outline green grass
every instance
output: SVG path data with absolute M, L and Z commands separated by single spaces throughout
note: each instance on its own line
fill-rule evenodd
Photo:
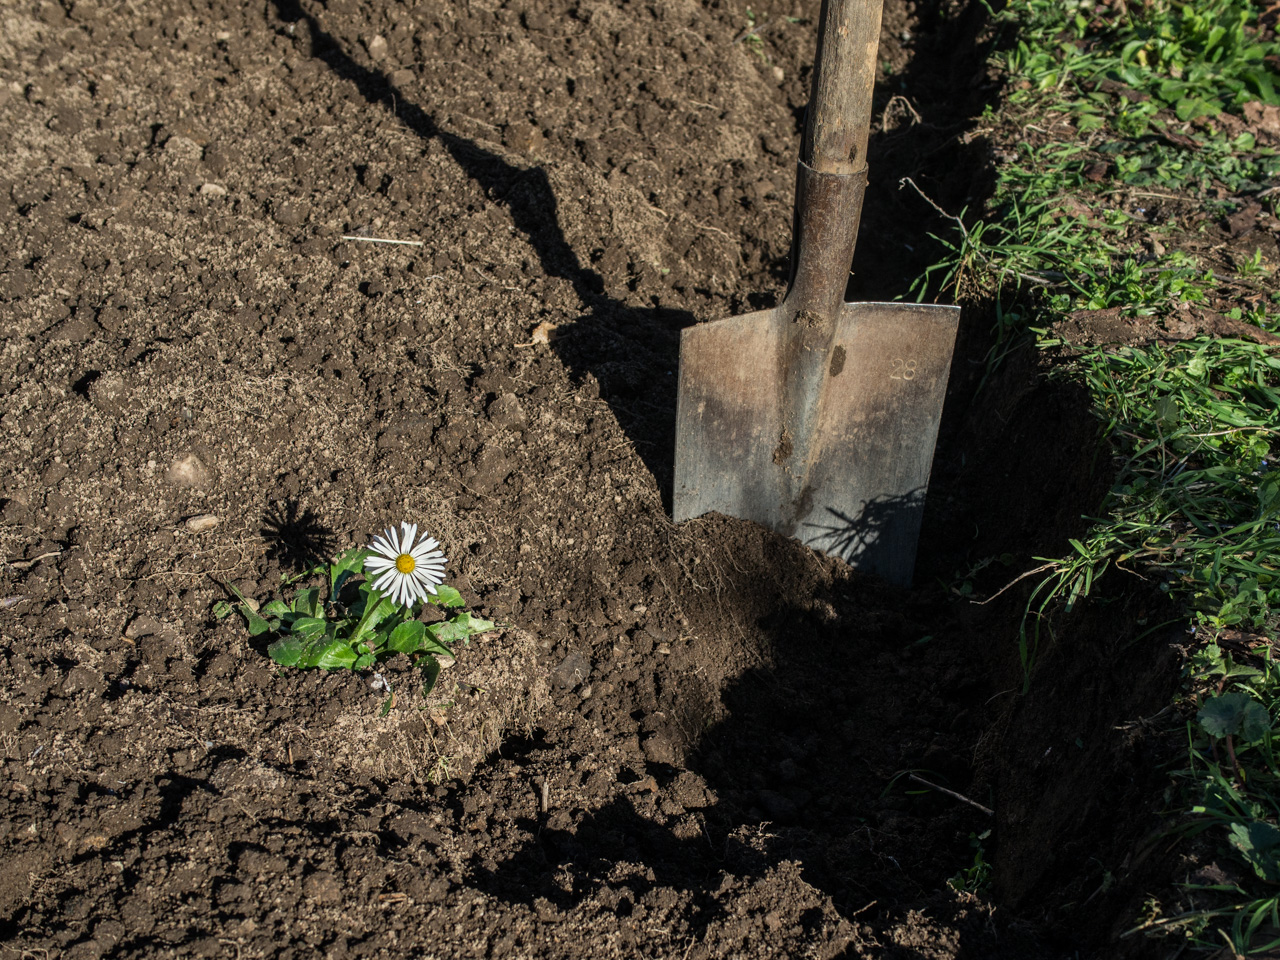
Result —
M 1241 109 L 1247 103 L 1280 104 L 1280 86 L 1265 59 L 1280 52 L 1280 44 L 1261 39 L 1257 32 L 1258 7 L 1240 0 L 1213 0 L 1201 3 L 1156 0 L 1146 3 L 1104 5 L 1076 0 L 1032 0 L 1008 5 L 997 19 L 1017 26 L 1018 41 L 1003 57 L 1005 69 L 1021 89 L 1069 97 L 1073 111 L 1092 119 L 1084 129 L 1097 129 L 1111 122 L 1126 136 L 1141 135 L 1162 106 L 1172 108 L 1179 122 Z M 1117 113 L 1100 107 L 1091 86 L 1105 79 L 1123 85 L 1134 92 L 1133 106 Z
M 1109 310 L 1152 324 L 1178 320 L 1193 305 L 1207 306 L 1262 329 L 1277 330 L 1267 264 L 1261 253 L 1227 268 L 1200 260 L 1213 245 L 1203 235 L 1248 194 L 1258 194 L 1274 213 L 1274 198 L 1261 188 L 1280 173 L 1280 155 L 1260 146 L 1242 118 L 1280 100 L 1279 45 L 1260 30 L 1255 6 L 1233 0 L 1193 4 L 1161 0 L 1108 4 L 1029 0 L 992 15 L 1004 42 L 996 61 L 1009 80 L 1005 102 L 985 118 L 996 141 L 1017 143 L 1002 156 L 993 197 L 977 215 L 961 210 L 951 233 L 938 237 L 944 254 L 916 285 L 921 298 L 943 291 L 959 300 L 994 302 L 995 325 L 989 370 L 1028 338 L 1070 360 L 1058 375 L 1076 378 L 1088 391 L 1116 462 L 1116 481 L 1091 528 L 1056 557 L 1039 559 L 1019 645 L 1028 684 L 1043 626 L 1090 594 L 1100 578 L 1122 571 L 1158 584 L 1202 644 L 1187 665 L 1182 713 L 1188 717 L 1186 766 L 1175 774 L 1178 833 L 1237 865 L 1228 881 L 1186 887 L 1177 911 L 1154 909 L 1135 931 L 1183 936 L 1191 947 L 1253 955 L 1280 944 L 1280 767 L 1274 746 L 1280 743 L 1280 669 L 1269 653 L 1280 612 L 1280 350 L 1244 339 L 1211 339 L 1088 348 L 1065 343 L 1050 330 L 1072 311 Z M 1150 224 L 1133 200 L 1142 194 L 1176 204 L 1176 215 Z M 1236 660 L 1223 644 L 1227 634 L 1237 638 Z

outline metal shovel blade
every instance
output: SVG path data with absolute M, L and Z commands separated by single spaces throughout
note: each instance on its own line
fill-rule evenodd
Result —
M 797 345 L 795 325 L 804 320 L 784 305 L 774 309 L 687 328 L 682 334 L 673 510 L 677 522 L 712 512 L 753 520 L 900 586 L 911 584 L 924 503 L 960 311 L 958 307 L 888 303 L 844 303 L 832 328 L 811 344 Z
M 797 170 L 791 284 L 781 305 L 771 310 L 691 327 L 682 331 L 673 506 L 677 522 L 715 512 L 755 521 L 903 586 L 911 581 L 928 482 L 960 311 L 958 307 L 844 302 L 868 173 L 866 158 L 882 11 L 880 0 L 822 0 L 811 102 Z

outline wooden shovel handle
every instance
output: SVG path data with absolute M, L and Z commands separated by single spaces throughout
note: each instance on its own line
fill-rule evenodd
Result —
M 820 173 L 853 174 L 865 168 L 881 24 L 882 0 L 823 0 L 813 86 L 801 159 Z

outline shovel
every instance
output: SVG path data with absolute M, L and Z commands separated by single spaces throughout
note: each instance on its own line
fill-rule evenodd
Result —
M 773 309 L 685 328 L 681 338 L 673 512 L 676 522 L 714 512 L 755 521 L 900 586 L 911 584 L 924 503 L 960 311 L 957 307 L 892 303 L 848 303 L 844 301 L 867 178 L 866 155 L 881 17 L 881 0 L 823 0 L 813 88 L 797 175 L 790 286 L 782 303 Z

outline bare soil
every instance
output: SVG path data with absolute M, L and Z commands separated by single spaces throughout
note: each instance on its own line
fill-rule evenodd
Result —
M 411 2 L 166 0 L 144 4 L 11 0 L 0 6 L 0 329 L 5 359 L 0 369 L 0 957 L 1111 957 L 1143 945 L 1116 941 L 1160 867 L 1151 845 L 1168 744 L 1139 721 L 1165 706 L 1177 676 L 1168 636 L 1128 644 L 1164 600 L 1126 591 L 1064 622 L 1042 650 L 1032 695 L 1020 695 L 1018 588 L 985 607 L 968 603 L 958 585 L 979 574 L 993 588 L 1082 526 L 1109 484 L 1086 399 L 1018 353 L 979 391 L 991 317 L 966 311 L 927 509 L 915 590 L 897 590 L 746 523 L 713 516 L 674 526 L 669 514 L 678 336 L 683 326 L 774 304 L 785 288 L 793 178 L 815 34 L 816 2 L 540 0 Z M 981 8 L 890 0 L 885 13 L 870 190 L 851 295 L 882 300 L 902 294 L 929 259 L 937 214 L 898 179 L 908 176 L 947 210 L 982 202 L 992 151 L 973 121 L 999 92 L 986 70 Z M 405 664 L 389 664 L 395 709 L 373 675 L 277 670 L 238 619 L 213 616 L 229 582 L 263 600 L 299 569 L 407 518 L 443 541 L 454 586 L 502 628 L 471 643 L 425 701 Z M 978 841 L 994 875 L 982 897 L 947 884 L 974 858 Z

